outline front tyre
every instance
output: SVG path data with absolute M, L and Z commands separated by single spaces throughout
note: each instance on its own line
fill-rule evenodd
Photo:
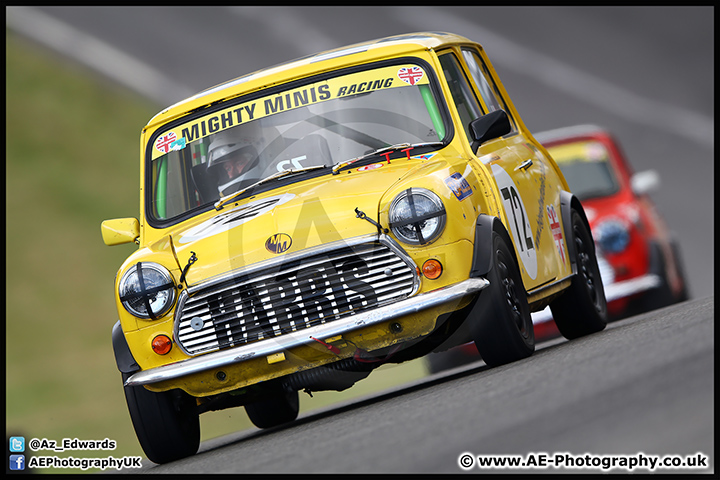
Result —
M 245 405 L 245 409 L 252 423 L 259 428 L 269 428 L 293 421 L 297 418 L 299 411 L 299 395 L 297 391 L 289 392 L 278 392 L 269 397 L 259 401 Z
M 476 315 L 473 335 L 475 344 L 482 358 L 488 366 L 493 367 L 512 362 L 529 356 L 534 352 L 535 346 L 534 332 L 525 289 L 515 258 L 503 238 L 496 232 L 492 232 L 493 262 L 487 277 L 490 283 L 477 300 L 480 304 Z
M 571 284 L 561 296 L 552 302 L 550 306 L 557 328 L 566 339 L 573 339 L 603 330 L 607 323 L 607 305 L 592 238 L 588 229 L 578 213 L 573 208 L 571 216 L 573 238 L 567 241 L 574 241 L 577 272 L 573 277 Z
M 158 464 L 168 463 L 197 453 L 200 441 L 200 429 L 199 416 L 195 399 L 180 389 L 164 392 L 152 392 L 141 386 L 125 386 L 124 390 L 129 411 L 138 440 L 149 460 Z M 129 374 L 123 373 L 123 382 L 129 378 Z

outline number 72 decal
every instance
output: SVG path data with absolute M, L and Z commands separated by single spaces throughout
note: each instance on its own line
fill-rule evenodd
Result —
M 517 187 L 512 179 L 504 169 L 496 164 L 492 166 L 492 171 L 501 194 L 504 207 L 508 221 L 507 227 L 511 234 L 516 248 L 516 252 L 530 278 L 535 279 L 537 276 L 537 256 L 535 246 L 532 237 L 532 229 L 530 225 L 528 215 Z
M 278 172 L 281 172 L 290 169 L 300 169 L 304 166 L 299 162 L 307 159 L 306 155 L 301 155 L 303 156 L 296 157 L 289 160 L 282 161 L 277 164 L 277 168 Z M 292 166 L 289 165 L 292 164 Z

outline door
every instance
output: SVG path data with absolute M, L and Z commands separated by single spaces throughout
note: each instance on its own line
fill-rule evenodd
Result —
M 555 250 L 548 224 L 547 197 L 547 171 L 544 156 L 527 141 L 518 129 L 511 110 L 507 108 L 487 71 L 483 72 L 481 60 L 478 54 L 470 49 L 465 49 L 462 55 L 472 80 L 466 75 L 456 55 L 450 52 L 440 57 L 446 78 L 451 86 L 452 95 L 463 125 L 468 125 L 471 120 L 491 111 L 502 109 L 507 112 L 511 125 L 511 132 L 504 136 L 481 145 L 476 154 L 479 161 L 488 167 L 496 183 L 503 209 L 500 216 L 512 238 L 525 286 L 528 291 L 553 281 L 559 276 L 559 255 Z M 470 133 L 465 131 L 467 141 L 472 142 Z

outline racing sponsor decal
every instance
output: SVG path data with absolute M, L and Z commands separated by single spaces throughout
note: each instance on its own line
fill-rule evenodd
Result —
M 411 158 L 416 159 L 428 160 L 434 157 L 437 153 L 437 152 L 433 153 L 432 153 L 420 155 L 416 155 Z
M 384 88 L 391 88 L 393 79 L 391 78 L 377 80 L 350 84 L 350 85 L 340 87 L 337 94 L 337 97 L 341 97 L 354 94 L 368 92 Z
M 265 244 L 265 248 L 272 253 L 278 254 L 282 253 L 286 251 L 291 247 L 292 243 L 292 238 L 287 234 L 283 233 L 279 233 L 271 236 L 267 239 Z
M 594 141 L 579 141 L 551 147 L 549 151 L 554 160 L 559 164 L 575 163 L 580 162 L 608 162 L 608 152 L 602 143 Z
M 459 173 L 455 171 L 451 176 L 446 178 L 445 182 L 457 199 L 459 201 L 461 201 L 472 195 L 473 191 L 466 179 Z
M 608 156 L 607 151 L 601 143 L 597 142 L 589 142 L 586 147 L 586 154 L 588 161 L 593 162 L 599 162 L 606 161 Z
M 556 246 L 563 263 L 567 262 L 566 261 L 565 254 L 563 246 L 563 237 L 562 228 L 559 222 L 557 214 L 555 209 L 553 205 L 547 205 L 546 209 L 550 227 L 554 242 Z
M 399 69 L 397 75 L 402 81 L 412 86 L 413 86 L 423 78 L 424 72 L 421 68 L 417 66 L 411 67 L 404 67 Z
M 170 144 L 170 149 L 173 150 L 180 150 L 185 148 L 186 146 L 186 141 L 184 137 L 181 137 L 174 142 Z
M 524 268 L 530 278 L 534 280 L 537 276 L 537 255 L 527 212 L 517 187 L 508 173 L 495 163 L 492 167 L 492 172 L 499 189 L 508 222 L 507 228 L 510 232 L 516 248 L 516 252 L 521 261 Z
M 294 198 L 295 194 L 284 194 L 252 202 L 224 213 L 219 214 L 212 218 L 192 228 L 180 235 L 178 242 L 182 244 L 188 243 L 212 236 L 221 233 L 227 232 L 232 229 L 239 226 L 252 219 L 269 212 L 278 206 L 288 202 Z
M 539 245 L 541 236 L 544 226 L 543 205 L 545 204 L 546 188 L 546 168 L 543 162 L 538 162 L 537 167 L 540 172 L 538 192 L 539 192 L 538 205 L 538 211 L 536 220 L 537 226 L 535 237 L 535 244 Z M 541 158 L 540 156 L 535 158 Z
M 357 168 L 358 173 L 359 172 L 364 171 L 368 171 L 377 169 L 381 168 L 384 164 L 380 163 L 376 163 L 368 165 Z
M 184 140 L 184 145 L 235 126 L 282 112 L 352 95 L 368 93 L 373 91 L 429 84 L 429 78 L 422 69 L 412 64 L 404 64 L 367 70 L 328 79 L 235 105 L 197 118 L 177 128 L 172 132 L 165 132 L 155 140 L 152 156 L 153 160 L 171 151 L 171 143 L 177 141 L 179 133 Z M 407 77 L 399 80 L 397 75 L 400 70 L 407 71 Z

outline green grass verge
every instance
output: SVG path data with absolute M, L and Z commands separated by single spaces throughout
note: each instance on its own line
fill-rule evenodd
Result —
M 117 440 L 117 449 L 111 452 L 68 452 L 57 456 L 93 457 L 143 455 L 131 425 L 111 348 L 110 331 L 117 318 L 113 294 L 113 281 L 117 269 L 135 246 L 106 247 L 101 240 L 100 224 L 103 219 L 138 215 L 139 139 L 140 129 L 161 108 L 110 84 L 6 32 L 6 434 L 59 441 L 65 438 Z M 420 378 L 426 374 L 424 365 L 417 361 L 397 366 L 386 366 L 345 392 L 319 392 L 312 398 L 302 394 L 301 408 L 304 412 Z M 243 408 L 208 413 L 200 417 L 204 440 L 251 427 Z M 53 469 L 52 473 L 78 473 Z

